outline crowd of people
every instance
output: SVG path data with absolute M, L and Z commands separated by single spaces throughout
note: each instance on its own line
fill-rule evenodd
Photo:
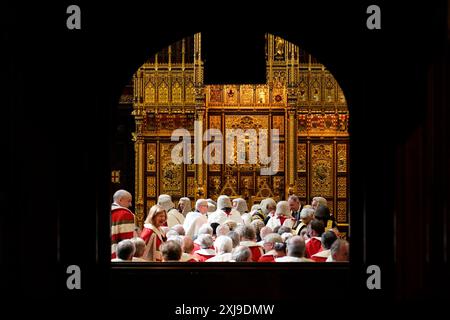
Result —
M 339 237 L 339 232 L 324 197 L 314 197 L 310 205 L 302 205 L 297 195 L 292 195 L 285 201 L 276 202 L 271 198 L 267 198 L 254 205 L 248 210 L 247 202 L 241 198 L 230 199 L 227 195 L 218 196 L 217 203 L 211 199 L 198 199 L 192 211 L 191 200 L 186 197 L 181 198 L 176 207 L 170 195 L 163 194 L 159 196 L 157 204 L 151 207 L 141 230 L 136 226 L 133 212 L 129 209 L 132 204 L 132 196 L 127 190 L 119 190 L 114 194 L 111 212 L 111 261 L 116 262 L 124 261 L 139 262 L 345 262 L 349 260 L 349 243 Z

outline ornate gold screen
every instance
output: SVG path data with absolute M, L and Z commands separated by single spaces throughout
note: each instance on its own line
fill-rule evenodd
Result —
M 145 214 L 161 193 L 169 193 L 175 201 L 185 195 L 194 200 L 199 197 L 216 199 L 221 193 L 245 198 L 250 205 L 269 195 L 277 200 L 285 199 L 291 194 L 297 194 L 304 203 L 310 203 L 313 196 L 322 196 L 327 199 L 330 208 L 344 231 L 348 225 L 348 124 L 349 116 L 344 94 L 332 74 L 309 54 L 297 46 L 271 34 L 266 35 L 266 65 L 267 83 L 258 85 L 237 84 L 208 86 L 203 84 L 203 63 L 201 59 L 201 34 L 196 34 L 172 45 L 152 57 L 140 67 L 133 77 L 133 97 L 122 96 L 121 101 L 132 101 L 137 130 L 133 135 L 135 146 L 135 200 L 138 223 L 142 225 Z M 279 170 L 275 175 L 261 175 L 259 158 L 257 164 L 194 164 L 195 153 L 202 152 L 209 142 L 203 141 L 200 151 L 194 149 L 194 138 L 201 142 L 205 130 L 215 128 L 225 133 L 227 129 L 253 129 L 257 132 L 263 129 L 279 129 L 279 141 L 269 153 L 278 150 Z M 178 128 L 185 128 L 192 138 L 191 163 L 176 164 L 171 161 L 171 150 L 177 142 L 171 141 L 171 133 Z M 237 157 L 238 154 L 226 153 L 226 141 L 222 150 L 224 159 Z M 245 142 L 245 153 L 241 155 L 247 160 L 250 143 Z M 200 123 L 199 131 L 194 130 L 194 121 Z

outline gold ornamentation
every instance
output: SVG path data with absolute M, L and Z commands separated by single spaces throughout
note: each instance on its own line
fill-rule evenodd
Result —
M 285 117 L 283 116 L 273 116 L 272 120 L 273 122 L 273 128 L 279 130 L 279 136 L 284 135 L 284 123 Z
M 276 168 L 274 163 L 272 161 L 271 164 L 273 166 L 273 170 L 279 169 L 278 170 L 278 172 L 283 172 L 284 170 L 285 155 L 284 153 L 285 147 L 284 143 L 274 143 L 274 150 L 272 150 L 272 154 L 274 154 L 278 153 L 278 160 L 279 158 L 278 168 Z
M 168 86 L 165 82 L 161 82 L 159 85 L 158 90 L 158 103 L 165 104 L 167 104 L 169 101 Z
M 147 197 L 155 197 L 156 195 L 156 177 L 154 176 L 148 176 L 147 179 Z
M 338 177 L 337 182 L 337 196 L 340 198 L 346 198 L 347 196 L 347 177 Z
M 268 104 L 269 102 L 269 91 L 268 86 L 264 85 L 257 85 L 256 88 L 256 103 L 259 104 Z
M 209 128 L 212 128 L 221 130 L 221 116 L 219 115 L 210 115 L 209 118 Z
M 195 197 L 195 181 L 194 177 L 187 177 L 187 196 L 193 198 Z
M 176 103 L 178 104 L 182 103 L 182 89 L 180 83 L 177 81 L 175 81 L 172 85 L 172 103 Z
M 316 196 L 320 195 L 326 197 L 333 197 L 333 144 L 311 144 L 311 163 L 310 167 L 311 173 L 311 195 Z
M 240 104 L 243 105 L 250 105 L 254 103 L 254 89 L 252 85 L 241 85 L 240 88 Z
M 328 200 L 327 198 L 327 206 L 329 209 L 331 214 L 333 214 L 334 208 L 334 204 L 332 200 Z
M 281 197 L 284 193 L 284 177 L 280 176 L 274 176 L 273 179 L 273 192 Z
M 306 144 L 302 143 L 297 145 L 297 166 L 298 172 L 306 172 L 306 163 L 307 165 L 306 156 Z
M 209 196 L 214 199 L 215 198 L 216 198 L 220 195 L 221 185 L 221 177 L 219 176 L 209 176 L 209 186 L 208 190 L 209 192 Z
M 182 167 L 172 162 L 171 156 L 171 152 L 175 144 L 171 143 L 160 143 L 161 152 L 160 179 L 160 194 L 168 194 L 172 196 L 182 196 L 182 185 L 181 181 L 183 181 Z
M 225 105 L 238 105 L 238 90 L 239 86 L 233 85 L 226 85 L 225 88 Z
M 338 201 L 337 216 L 337 223 L 346 223 L 347 221 L 347 202 L 345 201 Z
M 194 84 L 190 81 L 189 80 L 187 84 L 185 87 L 185 102 L 188 103 L 195 103 L 195 89 Z
M 145 93 L 144 100 L 145 98 L 145 103 L 155 103 L 156 101 L 156 91 L 155 86 L 150 80 L 145 88 Z
M 338 168 L 337 171 L 340 172 L 344 173 L 347 172 L 347 145 L 345 144 L 338 144 L 337 147 L 337 156 L 338 160 L 337 167 Z
M 147 170 L 145 171 L 150 172 L 155 172 L 156 170 L 156 144 L 154 143 L 147 143 L 147 166 L 146 164 Z
M 298 177 L 296 183 L 297 181 L 297 194 L 299 198 L 306 198 L 306 187 L 307 189 L 306 181 L 307 181 L 306 177 Z

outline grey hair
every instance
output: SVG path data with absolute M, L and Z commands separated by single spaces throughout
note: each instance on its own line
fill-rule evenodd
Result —
M 300 258 L 304 256 L 305 248 L 305 242 L 302 237 L 298 236 L 294 236 L 287 240 L 287 255 L 290 256 L 294 257 L 298 257 Z
M 127 191 L 123 189 L 120 189 L 115 192 L 113 196 L 113 201 L 116 202 L 125 197 L 131 197 L 131 194 Z
M 196 240 L 201 245 L 199 246 L 203 249 L 211 248 L 209 247 L 213 246 L 213 240 L 211 235 L 207 234 L 199 234 Z
M 267 235 L 266 235 L 264 239 L 264 243 L 282 243 L 283 241 L 282 237 L 279 234 L 275 233 L 271 233 Z
M 132 238 L 131 240 L 134 244 L 136 249 L 135 252 L 134 256 L 139 257 L 140 257 L 144 254 L 145 248 L 145 242 L 142 238 L 138 237 L 134 237 L 136 238 Z
M 240 241 L 240 234 L 235 231 L 230 231 L 227 235 L 228 237 L 232 239 L 232 244 L 233 248 L 237 247 L 239 245 Z
M 177 231 L 172 229 L 170 230 L 166 233 L 166 236 L 167 238 L 173 236 L 177 236 L 179 235 Z
M 216 250 L 219 254 L 222 253 L 227 253 L 232 252 L 233 247 L 233 243 L 231 238 L 227 236 L 223 235 L 222 235 L 218 237 L 217 238 L 214 243 L 214 246 Z
M 224 236 L 230 232 L 230 229 L 228 225 L 227 224 L 224 224 L 217 226 L 216 231 L 216 235 L 219 236 Z
M 300 213 L 300 218 L 303 219 L 308 217 L 312 217 L 314 214 L 314 209 L 310 208 L 303 208 Z
M 172 240 L 176 242 L 181 246 L 182 246 L 183 242 L 183 236 L 177 235 L 172 235 L 167 237 L 167 241 Z
M 255 240 L 256 238 L 256 234 L 255 229 L 254 227 L 250 225 L 251 226 L 243 226 L 243 229 L 241 238 L 247 239 L 250 240 Z
M 314 197 L 313 200 L 314 202 L 314 200 L 318 202 L 320 205 L 327 206 L 327 201 L 324 197 L 318 196 L 316 197 Z
M 183 225 L 179 224 L 175 225 L 170 229 L 176 231 L 179 235 L 183 236 L 185 235 L 185 231 Z
M 340 249 L 342 245 L 349 245 L 348 241 L 347 241 L 343 239 L 339 239 L 338 237 L 338 239 L 334 241 L 332 245 L 331 244 L 330 252 L 332 256 L 336 254 Z
M 296 202 L 300 202 L 300 200 L 298 196 L 293 194 L 294 195 L 290 195 L 288 199 L 288 200 L 292 200 Z
M 239 246 L 235 248 L 232 253 L 232 260 L 236 261 L 237 262 L 247 262 L 251 256 L 251 252 L 249 248 L 245 246 Z
M 196 201 L 195 208 L 197 210 L 199 210 L 199 207 L 202 205 L 208 205 L 208 204 L 207 200 L 203 199 L 199 199 Z
M 127 239 L 120 241 L 117 246 L 117 250 L 116 251 L 117 257 L 123 260 L 128 260 L 132 257 L 134 256 L 136 248 L 135 247 L 134 243 L 130 239 Z
M 203 224 L 199 229 L 198 233 L 199 235 L 202 234 L 208 234 L 212 236 L 213 232 L 213 228 L 207 223 Z

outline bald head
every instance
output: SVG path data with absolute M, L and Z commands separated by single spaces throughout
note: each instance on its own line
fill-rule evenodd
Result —
M 127 208 L 131 207 L 132 203 L 132 197 L 130 193 L 127 191 L 122 189 L 117 191 L 116 191 L 113 196 L 113 202 L 123 207 Z

